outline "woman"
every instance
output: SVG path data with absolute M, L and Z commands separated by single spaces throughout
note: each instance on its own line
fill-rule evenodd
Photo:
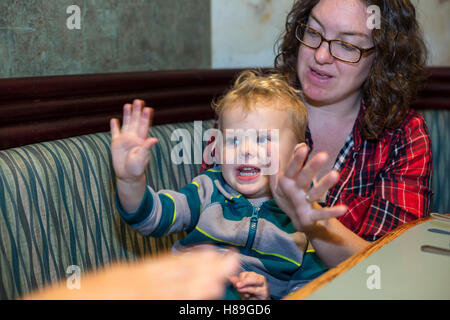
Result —
M 279 206 L 288 213 L 297 229 L 306 233 L 318 255 L 328 267 L 333 267 L 401 224 L 427 215 L 431 194 L 432 157 L 429 133 L 422 117 L 408 108 L 424 78 L 426 51 L 416 19 L 414 6 L 407 0 L 300 0 L 295 3 L 287 18 L 286 27 L 275 63 L 276 67 L 288 74 L 291 82 L 302 90 L 309 114 L 308 146 L 304 145 L 297 149 L 288 167 L 279 176 L 272 178 L 272 190 Z M 366 12 L 369 5 L 376 5 L 380 10 L 380 29 L 370 29 L 373 11 Z M 316 201 L 322 203 L 323 208 L 319 208 Z

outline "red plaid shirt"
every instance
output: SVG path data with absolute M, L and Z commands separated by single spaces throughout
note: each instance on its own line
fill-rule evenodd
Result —
M 338 219 L 349 229 L 366 240 L 374 241 L 402 224 L 422 217 L 428 214 L 431 195 L 432 157 L 431 150 L 431 140 L 424 119 L 412 109 L 398 130 L 386 131 L 380 139 L 372 141 L 362 139 L 359 133 L 361 124 L 364 114 L 362 107 L 352 132 L 348 137 L 335 162 L 334 169 L 340 172 L 339 182 L 327 192 L 326 206 L 341 204 L 348 205 L 349 211 Z M 306 135 L 308 145 L 312 148 L 313 144 L 309 130 Z
M 362 107 L 352 132 L 347 138 L 335 162 L 334 169 L 341 173 L 339 180 L 327 193 L 325 206 L 333 206 L 339 204 L 345 204 L 350 209 L 338 219 L 349 229 L 367 241 L 374 241 L 400 225 L 427 215 L 431 196 L 432 157 L 430 136 L 423 118 L 411 109 L 400 128 L 385 132 L 380 139 L 371 141 L 362 139 L 360 135 L 360 127 L 364 114 L 364 108 Z M 306 135 L 306 143 L 313 149 L 313 142 L 308 128 Z M 208 169 L 207 165 L 203 162 L 202 170 Z

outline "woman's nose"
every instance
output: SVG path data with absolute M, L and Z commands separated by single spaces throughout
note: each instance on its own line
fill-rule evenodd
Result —
M 316 60 L 318 64 L 323 64 L 332 63 L 334 59 L 332 55 L 330 54 L 329 45 L 328 43 L 324 41 L 319 48 L 316 49 L 315 54 L 315 60 Z

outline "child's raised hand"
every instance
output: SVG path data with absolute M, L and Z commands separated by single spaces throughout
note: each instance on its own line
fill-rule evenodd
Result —
M 129 182 L 133 182 L 141 178 L 145 173 L 145 169 L 148 164 L 150 157 L 150 148 L 159 141 L 155 138 L 148 137 L 148 133 L 153 112 L 151 108 L 145 107 L 144 101 L 140 100 L 134 100 L 133 105 L 129 104 L 124 104 L 123 119 L 123 125 L 121 129 L 118 119 L 111 119 L 110 124 L 112 140 L 111 143 L 111 150 L 114 168 L 117 178 L 123 181 Z
M 237 290 L 241 296 L 245 300 L 266 300 L 270 299 L 269 286 L 265 277 L 264 276 L 254 272 L 242 272 L 237 276 L 233 276 L 229 278 L 230 281 Z
M 346 205 L 338 205 L 331 207 L 322 207 L 316 202 L 338 181 L 339 175 L 336 171 L 331 171 L 321 178 L 319 182 L 312 187 L 311 184 L 314 178 L 327 159 L 328 155 L 324 153 L 320 153 L 307 161 L 308 153 L 308 148 L 304 142 L 296 147 L 293 155 L 289 161 L 284 172 L 280 172 L 276 175 L 270 176 L 270 187 L 274 198 L 278 206 L 290 217 L 295 228 L 300 232 L 304 232 L 318 221 L 332 218 L 336 218 L 344 214 L 347 210 Z

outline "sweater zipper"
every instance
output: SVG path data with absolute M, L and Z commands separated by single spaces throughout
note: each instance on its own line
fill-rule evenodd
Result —
M 248 251 L 250 250 L 253 244 L 256 234 L 257 227 L 259 215 L 259 212 L 260 208 L 253 207 L 253 210 L 252 215 L 250 221 L 249 233 L 246 245 L 245 250 Z

